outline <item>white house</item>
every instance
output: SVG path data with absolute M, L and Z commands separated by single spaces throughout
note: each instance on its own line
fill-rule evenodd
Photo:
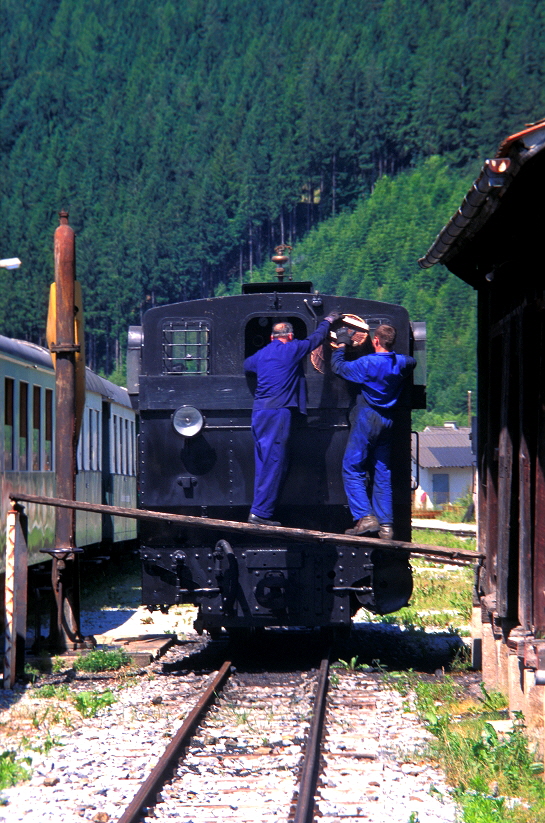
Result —
M 445 422 L 443 426 L 431 426 L 418 433 L 418 444 L 413 436 L 413 476 L 418 477 L 418 486 L 415 492 L 414 508 L 435 509 L 447 503 L 454 503 L 469 491 L 473 491 L 475 468 L 475 457 L 472 452 L 470 435 L 472 430 L 468 427 L 459 427 L 455 422 Z M 416 470 L 416 462 L 418 458 L 418 474 Z

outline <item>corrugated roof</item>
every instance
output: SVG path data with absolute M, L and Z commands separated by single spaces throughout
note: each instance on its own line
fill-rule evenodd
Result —
M 457 467 L 468 467 L 473 465 L 475 459 L 470 447 L 462 447 L 458 446 L 454 447 L 436 447 L 430 448 L 420 446 L 419 454 L 419 465 L 424 468 Z
M 430 427 L 419 433 L 419 465 L 424 468 L 459 467 L 468 467 L 474 464 L 475 459 L 471 449 L 470 428 L 466 427 L 457 428 Z

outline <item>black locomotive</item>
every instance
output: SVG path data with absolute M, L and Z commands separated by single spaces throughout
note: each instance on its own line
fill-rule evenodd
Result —
M 141 535 L 144 603 L 154 608 L 189 602 L 199 606 L 198 628 L 213 631 L 274 626 L 349 627 L 352 615 L 362 606 L 381 615 L 406 606 L 413 587 L 408 557 L 398 551 L 343 546 L 342 534 L 352 523 L 343 488 L 340 467 L 349 429 L 349 413 L 355 401 L 354 387 L 331 372 L 328 345 L 305 363 L 308 391 L 308 414 L 293 421 L 290 448 L 290 469 L 275 513 L 284 527 L 339 533 L 338 545 L 292 541 L 269 535 L 221 534 L 205 527 L 181 527 L 172 523 L 142 522 Z M 407 311 L 398 305 L 316 294 L 311 283 L 274 282 L 244 285 L 242 295 L 189 301 L 150 309 L 144 315 L 142 327 L 132 327 L 129 334 L 128 389 L 140 417 L 139 452 L 139 505 L 145 509 L 246 523 L 253 494 L 254 464 L 251 413 L 253 400 L 251 378 L 242 370 L 245 358 L 269 342 L 272 325 L 282 319 L 292 323 L 296 337 L 303 339 L 333 309 L 363 318 L 372 331 L 383 322 L 397 327 L 396 352 L 413 354 L 416 350 Z M 411 480 L 410 413 L 418 387 L 412 386 L 399 400 L 395 431 L 393 482 L 395 538 L 410 541 Z

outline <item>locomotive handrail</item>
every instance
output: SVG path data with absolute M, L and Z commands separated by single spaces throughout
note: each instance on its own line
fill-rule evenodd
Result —
M 454 562 L 457 566 L 460 562 L 479 563 L 485 558 L 484 553 L 462 549 L 450 549 L 445 547 L 408 542 L 342 534 L 277 526 L 258 525 L 236 521 L 231 521 L 129 508 L 21 493 L 12 493 L 10 499 L 17 502 L 28 502 L 36 504 L 93 512 L 136 519 L 164 521 L 218 530 L 268 536 L 279 539 L 288 538 L 302 542 L 315 542 L 356 547 L 367 546 L 374 548 L 406 552 L 416 555 L 428 556 L 435 562 Z

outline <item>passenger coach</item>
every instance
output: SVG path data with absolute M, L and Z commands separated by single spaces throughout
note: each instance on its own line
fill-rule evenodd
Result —
M 0 545 L 3 557 L 5 542 L 5 522 L 11 494 L 23 493 L 55 497 L 55 375 L 49 351 L 32 343 L 11 339 L 0 335 L 0 498 L 1 512 Z M 136 472 L 135 459 L 136 419 L 126 391 L 87 369 L 85 405 L 77 449 L 76 495 L 78 500 L 127 507 L 136 506 Z M 135 521 L 79 511 L 76 517 L 76 546 L 84 547 L 106 542 L 121 542 L 137 538 Z M 55 513 L 51 507 L 29 503 L 27 507 L 30 563 L 44 561 L 39 549 L 54 547 Z

